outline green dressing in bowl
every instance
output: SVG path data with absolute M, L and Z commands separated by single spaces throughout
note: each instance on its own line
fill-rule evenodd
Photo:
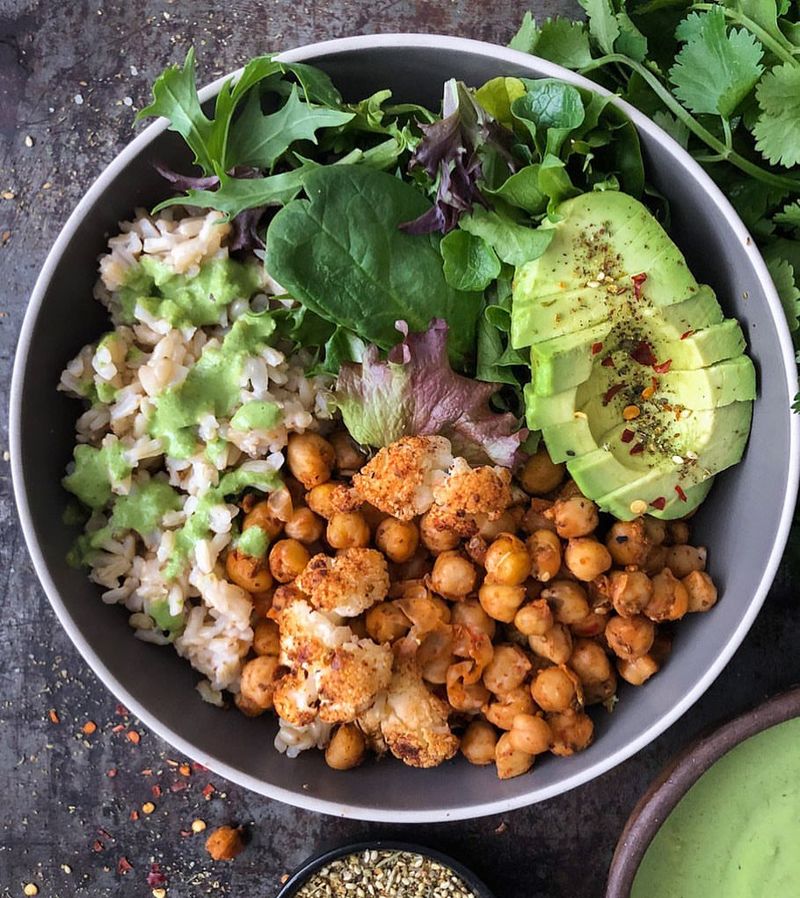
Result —
M 775 726 L 746 740 L 722 757 L 690 789 L 663 824 L 650 845 L 635 878 L 631 898 L 796 898 L 800 893 L 800 717 Z

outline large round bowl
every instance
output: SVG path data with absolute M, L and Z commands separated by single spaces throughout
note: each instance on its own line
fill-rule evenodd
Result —
M 746 459 L 720 478 L 696 519 L 695 531 L 709 548 L 712 570 L 724 596 L 713 612 L 682 622 L 672 662 L 642 690 L 627 690 L 613 715 L 599 714 L 593 747 L 573 758 L 541 760 L 534 773 L 501 783 L 492 769 L 476 768 L 460 760 L 430 771 L 417 771 L 390 760 L 345 773 L 331 771 L 314 751 L 292 761 L 270 749 L 273 722 L 223 712 L 200 701 L 193 687 L 195 675 L 175 653 L 134 640 L 122 610 L 101 605 L 96 587 L 65 562 L 72 535 L 60 520 L 65 498 L 59 482 L 71 453 L 77 405 L 55 391 L 63 364 L 104 329 L 104 310 L 91 298 L 97 259 L 106 238 L 138 206 L 149 206 L 164 195 L 164 186 L 151 167 L 156 159 L 183 166 L 189 161 L 181 141 L 159 121 L 144 130 L 103 172 L 72 214 L 46 261 L 30 302 L 18 347 L 11 398 L 11 456 L 16 495 L 27 542 L 39 576 L 57 614 L 76 646 L 104 683 L 152 729 L 183 752 L 247 788 L 309 809 L 364 819 L 395 821 L 436 821 L 499 813 L 551 797 L 596 777 L 641 749 L 667 728 L 703 694 L 740 644 L 764 601 L 784 547 L 797 491 L 799 430 L 789 408 L 797 388 L 794 355 L 781 306 L 763 262 L 741 221 L 713 183 L 676 143 L 636 110 L 625 107 L 637 126 L 647 158 L 649 180 L 671 201 L 672 233 L 698 277 L 716 288 L 727 313 L 741 319 L 759 375 L 759 392 Z M 547 62 L 486 43 L 432 35 L 381 35 L 350 38 L 312 45 L 283 54 L 284 60 L 312 62 L 329 72 L 347 98 L 359 98 L 389 86 L 397 98 L 438 107 L 443 81 L 454 76 L 475 86 L 499 74 L 558 77 L 588 88 L 590 82 Z M 221 86 L 220 80 L 204 89 L 203 98 L 210 99 Z

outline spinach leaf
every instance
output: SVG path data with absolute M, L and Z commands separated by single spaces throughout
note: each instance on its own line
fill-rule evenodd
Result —
M 500 274 L 501 264 L 495 252 L 487 242 L 462 230 L 458 229 L 447 234 L 441 241 L 440 250 L 443 259 L 445 279 L 454 289 L 468 291 L 483 291 Z
M 582 98 L 577 88 L 555 79 L 544 79 L 536 80 L 522 79 L 527 88 L 526 93 L 512 103 L 511 110 L 514 117 L 528 129 L 540 154 L 550 153 L 554 155 L 558 154 L 562 145 L 571 132 L 583 123 L 585 114 Z
M 554 232 L 535 228 L 529 223 L 521 224 L 495 211 L 489 211 L 477 207 L 470 215 L 461 217 L 460 226 L 464 231 L 477 237 L 481 237 L 491 246 L 502 261 L 512 265 L 520 265 L 537 258 L 543 253 L 551 241 Z
M 532 214 L 538 214 L 544 211 L 547 203 L 547 198 L 540 186 L 540 167 L 538 163 L 526 166 L 513 174 L 495 190 L 484 188 L 485 192 L 490 195 L 499 197 L 514 207 L 522 209 Z
M 456 291 L 445 280 L 437 235 L 412 236 L 399 230 L 399 225 L 424 213 L 431 205 L 416 188 L 386 173 L 360 166 L 336 165 L 314 169 L 304 181 L 308 200 L 294 200 L 274 216 L 267 232 L 267 270 L 298 300 L 324 318 L 387 350 L 400 339 L 394 323 L 404 319 L 412 330 L 425 330 L 433 317 L 442 317 L 450 324 L 449 349 L 453 361 L 463 368 L 474 349 L 475 328 L 481 305 L 479 294 Z

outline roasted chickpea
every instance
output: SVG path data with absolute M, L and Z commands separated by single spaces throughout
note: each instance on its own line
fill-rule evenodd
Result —
M 366 626 L 366 614 L 362 612 L 362 614 L 348 619 L 347 624 L 357 639 L 366 639 L 370 637 Z
M 537 530 L 527 538 L 526 545 L 531 558 L 532 565 L 531 570 L 531 576 L 538 581 L 546 583 L 556 577 L 561 567 L 562 559 L 562 547 L 558 536 L 550 530 Z
M 653 590 L 651 598 L 644 610 L 647 617 L 657 622 L 680 619 L 687 613 L 689 605 L 689 599 L 687 590 L 683 583 L 675 577 L 670 568 L 666 568 L 652 579 Z
M 256 617 L 261 618 L 267 617 L 269 612 L 272 607 L 273 603 L 274 590 L 271 589 L 266 591 L 251 594 L 253 606 L 253 612 Z
M 542 636 L 552 628 L 554 621 L 553 613 L 546 599 L 541 598 L 520 607 L 514 618 L 514 626 L 526 636 Z
M 609 592 L 614 608 L 621 616 L 630 617 L 640 614 L 644 611 L 653 594 L 653 584 L 650 578 L 642 571 L 633 570 L 629 571 L 614 570 L 609 573 Z
M 258 593 L 268 590 L 272 585 L 272 577 L 263 557 L 259 557 L 247 555 L 234 548 L 228 551 L 225 564 L 227 577 L 238 586 L 250 592 Z
M 647 554 L 642 567 L 645 572 L 651 577 L 663 569 L 666 563 L 667 547 L 663 545 L 651 547 Z
M 254 634 L 252 646 L 254 652 L 260 656 L 274 656 L 276 657 L 280 655 L 280 635 L 278 626 L 274 621 L 267 619 L 261 619 L 254 626 Z
M 667 532 L 668 542 L 674 546 L 686 544 L 689 542 L 690 534 L 690 527 L 687 521 L 670 521 L 667 527 Z
M 499 584 L 484 583 L 480 588 L 478 594 L 480 605 L 491 618 L 506 623 L 511 623 L 514 619 L 517 611 L 526 598 L 526 589 L 522 586 L 510 586 Z
M 707 552 L 706 547 L 696 547 L 683 544 L 669 547 L 666 554 L 665 564 L 677 578 L 681 579 L 694 571 L 704 571 L 706 566 Z
M 597 507 L 592 501 L 581 496 L 575 496 L 569 498 L 557 500 L 550 512 L 555 525 L 557 534 L 562 538 L 566 539 L 587 536 L 595 530 L 600 522 Z
M 481 535 L 475 535 L 468 539 L 463 548 L 469 558 L 476 564 L 480 566 L 484 565 L 488 547 L 487 541 Z
M 528 645 L 533 652 L 555 664 L 563 664 L 567 662 L 572 652 L 573 642 L 571 634 L 568 628 L 562 624 L 556 623 L 548 632 L 541 636 L 533 635 L 528 636 Z
M 542 495 L 550 492 L 558 487 L 564 479 L 565 471 L 564 464 L 554 464 L 543 445 L 536 453 L 527 459 L 519 473 L 518 478 L 524 490 L 533 495 Z
M 490 640 L 494 638 L 496 627 L 495 620 L 489 616 L 476 599 L 467 599 L 452 605 L 451 619 L 452 625 L 461 625 L 477 632 L 485 634 Z
M 717 601 L 718 591 L 711 578 L 705 571 L 692 571 L 681 580 L 688 594 L 688 612 L 704 612 L 710 610 Z
M 642 566 L 651 547 L 647 539 L 645 524 L 643 518 L 637 518 L 631 521 L 616 521 L 611 527 L 606 538 L 606 545 L 615 564 L 622 566 L 631 565 Z
M 294 510 L 292 516 L 285 524 L 285 532 L 287 536 L 307 545 L 313 544 L 321 539 L 324 528 L 324 521 L 307 507 L 301 507 Z
M 534 756 L 515 749 L 511 741 L 509 733 L 503 733 L 497 742 L 495 756 L 497 774 L 500 779 L 509 779 L 523 774 L 530 770 L 534 762 Z
M 586 617 L 570 625 L 570 629 L 575 637 L 590 638 L 597 637 L 603 633 L 608 619 L 607 611 L 596 611 L 592 610 Z
M 648 515 L 643 517 L 646 539 L 650 546 L 662 545 L 666 541 L 668 531 L 666 522 Z
M 366 751 L 366 742 L 363 734 L 353 723 L 344 723 L 336 728 L 325 751 L 325 758 L 327 765 L 336 770 L 347 770 L 356 767 L 363 761 Z
M 307 490 L 329 481 L 336 458 L 334 448 L 329 442 L 317 433 L 308 431 L 302 434 L 294 433 L 289 435 L 286 451 L 287 464 L 290 471 L 295 478 L 301 482 Z
M 289 583 L 302 573 L 310 559 L 310 554 L 304 545 L 295 539 L 284 539 L 275 543 L 269 553 L 269 564 L 272 575 L 279 583 Z
M 265 710 L 272 707 L 279 665 L 278 657 L 271 655 L 263 655 L 248 661 L 242 668 L 240 683 L 240 692 L 244 700 L 254 706 Z
M 554 580 L 543 590 L 541 596 L 546 599 L 553 613 L 555 620 L 563 624 L 572 625 L 584 619 L 591 611 L 585 589 L 579 583 L 566 580 Z
M 535 709 L 529 688 L 521 686 L 515 689 L 498 696 L 482 709 L 487 720 L 499 728 L 507 731 L 512 728 L 514 718 L 519 714 L 533 714 Z
M 589 537 L 582 537 L 569 540 L 564 556 L 566 565 L 571 572 L 580 580 L 589 581 L 593 580 L 609 569 L 612 565 L 612 558 L 607 548 L 601 542 Z
M 452 600 L 461 600 L 474 590 L 477 577 L 477 573 L 473 564 L 457 551 L 450 550 L 441 553 L 435 560 L 430 577 L 430 585 L 432 590 L 440 595 Z
M 306 495 L 305 500 L 309 508 L 315 513 L 323 518 L 330 520 L 340 509 L 335 499 L 340 495 L 343 485 L 340 483 L 329 481 L 312 488 Z
M 250 511 L 246 514 L 243 520 L 242 529 L 244 531 L 254 526 L 258 526 L 265 531 L 270 539 L 276 538 L 283 530 L 283 521 L 277 518 L 273 511 L 270 508 L 267 500 L 264 500 L 254 505 Z
M 394 563 L 405 563 L 413 557 L 418 547 L 420 538 L 418 526 L 412 521 L 405 522 L 393 517 L 387 517 L 381 521 L 376 530 L 375 539 L 376 546 Z
M 560 665 L 541 669 L 531 684 L 531 691 L 534 701 L 542 710 L 550 712 L 563 711 L 569 708 L 579 708 L 583 703 L 580 682 L 576 674 L 564 665 Z
M 349 475 L 360 470 L 366 459 L 366 455 L 346 431 L 337 431 L 330 436 L 329 441 L 334 451 L 336 469 L 343 475 Z
M 579 497 L 583 495 L 576 482 L 571 478 L 566 480 L 566 481 L 559 490 L 556 499 L 566 499 L 574 497 Z
M 636 659 L 630 660 L 617 659 L 617 669 L 621 677 L 630 684 L 636 686 L 641 686 L 652 676 L 658 671 L 659 666 L 651 655 L 646 654 Z
M 484 564 L 489 582 L 515 586 L 524 582 L 528 577 L 531 571 L 531 559 L 525 544 L 522 540 L 510 533 L 501 533 L 489 546 L 485 555 Z
M 245 697 L 240 692 L 235 694 L 234 699 L 234 703 L 237 709 L 243 714 L 248 717 L 254 718 L 263 714 L 266 709 L 261 707 Z
M 593 736 L 593 723 L 590 717 L 582 711 L 568 710 L 563 712 L 548 715 L 547 720 L 552 732 L 551 752 L 559 756 L 569 756 L 588 747 L 591 743 Z
M 652 646 L 655 634 L 655 627 L 652 621 L 646 617 L 640 615 L 630 618 L 615 616 L 611 617 L 606 626 L 605 633 L 606 641 L 613 652 L 620 658 L 624 660 L 633 660 L 647 653 Z
M 584 702 L 585 706 L 589 706 L 606 702 L 616 694 L 617 688 L 617 678 L 616 671 L 612 670 L 610 676 L 605 680 L 598 682 L 584 685 Z
M 577 639 L 574 644 L 573 651 L 568 664 L 575 672 L 583 685 L 599 683 L 609 679 L 613 674 L 613 669 L 609 657 L 598 643 L 589 639 Z
M 441 530 L 436 527 L 429 513 L 425 513 L 420 519 L 419 523 L 420 537 L 423 545 L 432 553 L 436 554 L 456 548 L 460 542 L 460 537 L 454 532 L 447 530 Z
M 549 749 L 552 737 L 550 726 L 542 715 L 520 714 L 514 718 L 509 735 L 509 741 L 516 750 L 533 755 L 544 753 Z
M 524 513 L 521 523 L 521 527 L 526 533 L 531 534 L 538 530 L 549 530 L 555 532 L 555 524 L 551 518 L 547 513 L 552 507 L 554 503 L 549 500 L 538 498 L 532 498 L 529 507 Z
M 517 515 L 518 509 L 513 508 L 505 511 L 495 520 L 491 520 L 487 518 L 480 521 L 478 531 L 479 536 L 488 541 L 492 541 L 505 532 L 512 532 L 517 529 L 521 514 Z
M 392 643 L 407 634 L 411 627 L 411 623 L 399 606 L 392 602 L 382 602 L 370 608 L 366 613 L 365 622 L 367 632 L 370 638 L 379 643 Z
M 460 750 L 469 763 L 480 766 L 485 766 L 494 762 L 495 758 L 495 752 L 498 739 L 497 734 L 493 726 L 484 720 L 473 720 L 467 727 L 461 739 Z
M 470 661 L 448 665 L 445 676 L 448 703 L 454 710 L 471 714 L 479 712 L 491 698 L 490 692 L 481 682 L 475 683 L 465 682 L 465 674 L 469 672 L 471 667 Z
M 531 668 L 531 663 L 526 654 L 522 649 L 514 645 L 503 644 L 495 646 L 492 659 L 483 671 L 483 683 L 493 693 L 498 695 L 506 693 L 519 687 L 524 681 Z
M 333 549 L 359 548 L 365 548 L 369 546 L 371 539 L 370 529 L 363 515 L 359 512 L 337 512 L 329 519 L 326 531 L 326 540 Z

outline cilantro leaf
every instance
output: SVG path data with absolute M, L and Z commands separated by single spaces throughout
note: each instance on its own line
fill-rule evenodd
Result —
M 800 325 L 800 290 L 797 286 L 793 267 L 787 259 L 772 255 L 767 261 L 767 265 L 785 312 L 790 331 L 796 331 Z
M 590 34 L 605 54 L 613 54 L 615 42 L 620 35 L 620 26 L 610 0 L 579 0 L 580 4 L 586 12 L 588 17 Z
M 620 33 L 614 44 L 615 50 L 628 56 L 637 61 L 644 61 L 648 54 L 648 40 L 637 27 L 625 10 L 620 10 L 616 16 Z
M 743 100 L 753 89 L 763 70 L 761 63 L 763 52 L 761 44 L 749 33 L 742 29 L 727 30 L 724 11 L 719 7 L 710 11 L 690 14 L 678 28 L 676 36 L 685 42 L 669 72 L 669 78 L 675 88 L 675 94 L 693 112 L 719 115 L 729 119 Z
M 798 200 L 786 205 L 782 211 L 774 215 L 773 219 L 775 223 L 785 225 L 791 228 L 800 229 L 800 200 Z
M 317 143 L 316 131 L 323 128 L 336 127 L 347 123 L 354 118 L 354 113 L 314 105 L 300 100 L 297 87 L 293 85 L 285 104 L 276 112 L 264 116 L 261 110 L 260 99 L 256 91 L 251 92 L 240 116 L 232 128 L 226 161 L 228 167 L 239 165 L 270 169 L 295 141 L 306 140 Z
M 538 34 L 529 51 L 542 58 L 571 69 L 579 69 L 591 62 L 592 58 L 587 30 L 584 23 L 569 20 L 565 18 L 555 18 L 544 21 L 538 30 Z
M 526 11 L 521 22 L 519 29 L 508 44 L 509 48 L 519 51 L 529 53 L 533 53 L 533 49 L 539 36 L 539 30 L 531 11 Z
M 771 164 L 780 164 L 788 168 L 800 163 L 800 66 L 786 63 L 772 69 L 763 76 L 756 89 L 756 97 L 762 112 L 753 131 L 756 140 L 756 147 Z
M 652 118 L 655 123 L 665 131 L 680 145 L 685 149 L 688 147 L 690 133 L 688 128 L 685 123 L 668 112 L 659 110 L 653 114 Z
M 153 101 L 137 113 L 136 121 L 149 116 L 163 116 L 169 119 L 169 130 L 179 132 L 195 155 L 194 162 L 208 175 L 215 175 L 215 154 L 210 147 L 214 123 L 206 117 L 201 108 L 197 92 L 194 48 L 189 49 L 183 66 L 171 65 L 155 81 L 152 89 Z

